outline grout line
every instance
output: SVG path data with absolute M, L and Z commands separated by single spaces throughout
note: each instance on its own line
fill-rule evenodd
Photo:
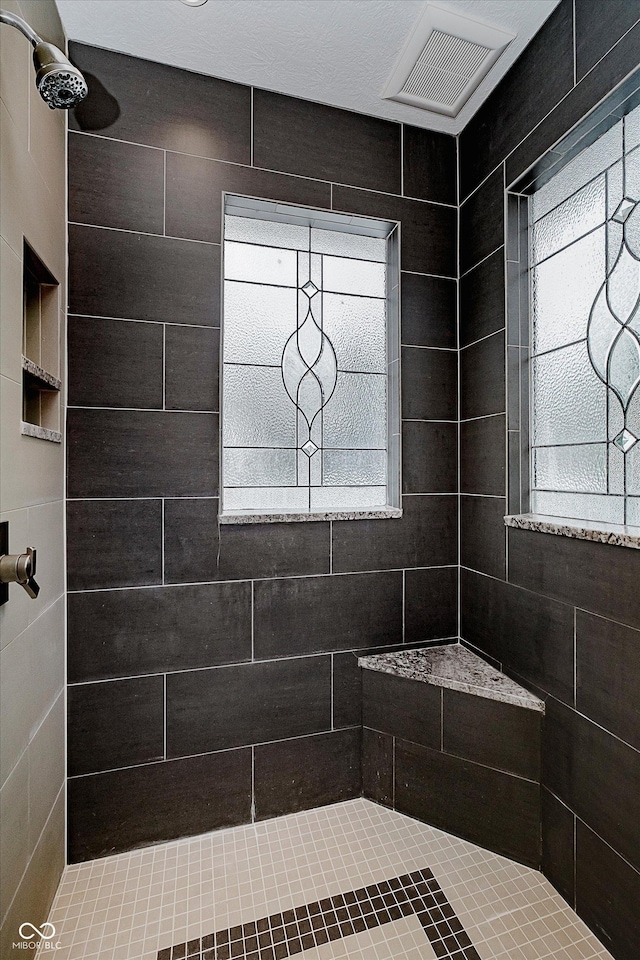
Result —
M 395 792 L 395 788 L 396 778 L 395 774 L 396 762 L 396 737 L 392 735 L 392 787 L 391 791 L 392 795 L 392 806 L 394 810 L 396 803 Z
M 254 87 L 251 85 L 250 92 L 250 166 L 254 167 Z
M 163 728 L 164 732 L 163 755 L 163 759 L 167 761 L 167 674 L 163 673 L 163 703 L 164 721 Z
M 167 409 L 164 405 L 165 401 L 164 376 L 164 356 L 163 359 L 163 407 L 140 407 L 136 408 L 128 407 L 113 407 L 86 405 L 67 405 L 68 410 L 108 411 L 119 412 L 138 412 L 149 413 L 186 414 L 220 415 L 218 410 L 198 410 L 176 409 Z
M 331 731 L 335 731 L 334 712 L 334 686 L 335 672 L 334 653 L 330 653 L 330 674 L 331 672 L 330 681 L 330 719 Z
M 167 151 L 163 149 L 163 236 L 166 236 L 166 218 L 167 196 L 167 191 L 166 187 L 167 183 Z
M 333 520 L 329 520 L 329 525 L 329 574 L 332 576 L 333 572 Z
M 254 582 L 252 579 L 251 584 L 251 662 L 255 662 L 255 646 L 254 642 L 255 638 L 255 631 L 254 627 L 255 621 L 255 603 Z
M 181 323 L 176 321 L 160 320 L 148 320 L 143 318 L 129 317 L 119 317 L 71 312 L 67 311 L 67 317 L 91 320 L 110 320 L 134 323 L 144 323 L 169 326 L 173 326 L 211 330 L 220 330 L 220 324 L 207 324 Z
M 77 774 L 67 777 L 69 781 L 85 780 L 91 777 L 99 777 L 105 774 L 148 767 L 160 764 L 166 764 L 178 762 L 185 760 L 224 754 L 240 751 L 252 750 L 256 747 L 265 746 L 281 743 L 303 740 L 313 737 L 325 737 L 333 733 L 329 728 L 294 736 L 282 737 L 274 740 L 243 744 L 192 754 L 173 756 L 164 760 L 152 760 L 120 767 L 110 768 L 89 773 Z M 361 730 L 361 724 L 340 727 L 339 733 L 349 730 Z
M 577 609 L 575 606 L 573 609 L 573 706 L 575 710 L 577 707 Z
M 481 420 L 490 419 L 498 417 L 505 416 L 506 418 L 506 410 L 502 410 L 492 414 L 484 415 L 475 417 L 463 418 L 459 421 L 461 425 L 467 423 Z
M 251 745 L 251 811 L 250 815 L 251 819 L 251 823 L 255 823 L 256 817 L 255 790 L 255 745 Z
M 166 411 L 166 326 L 164 323 L 162 326 L 162 409 Z M 109 409 L 107 408 L 96 408 L 99 409 Z
M 406 571 L 404 568 L 402 571 L 402 643 L 406 643 Z
M 506 325 L 503 326 L 488 334 L 478 339 L 465 344 L 460 346 L 460 351 L 466 350 L 495 336 L 506 331 Z
M 453 353 L 457 353 L 457 347 L 439 347 L 426 345 L 402 343 L 399 345 L 404 348 L 423 350 L 428 350 L 442 352 Z
M 165 498 L 161 498 L 161 582 L 160 586 L 165 584 Z
M 208 586 L 250 582 L 252 579 L 257 582 L 280 582 L 284 580 L 313 579 L 330 576 L 329 573 L 309 573 L 275 577 L 273 576 L 234 578 L 219 580 L 190 581 L 178 582 L 168 582 L 164 586 L 176 588 L 191 586 Z M 356 576 L 385 573 L 400 573 L 403 569 L 414 570 L 437 569 L 453 569 L 457 566 L 456 562 L 447 564 L 429 565 L 422 567 L 392 568 L 360 571 L 362 570 L 335 571 L 331 576 Z M 125 590 L 143 590 L 156 589 L 163 584 L 157 583 L 122 586 L 111 586 L 68 590 L 67 594 L 78 595 L 105 592 L 117 592 Z M 192 499 L 190 498 L 175 498 L 179 499 Z M 159 500 L 163 498 L 151 498 Z
M 504 246 L 504 242 L 494 249 L 487 255 L 480 260 L 475 263 L 468 269 L 460 273 L 459 278 L 461 280 L 466 277 L 484 263 L 497 253 Z
M 219 164 L 226 166 L 275 174 L 287 180 L 304 181 L 328 185 L 334 185 L 341 188 L 369 193 L 376 196 L 391 197 L 397 200 L 408 200 L 412 203 L 435 207 L 443 207 L 453 210 L 457 209 L 457 204 L 411 196 L 405 196 L 401 194 L 378 190 L 372 188 L 351 183 L 346 183 L 284 172 L 282 170 L 254 165 L 196 154 L 191 154 L 181 151 L 167 149 L 168 154 Z M 68 131 L 76 135 L 85 136 L 153 149 L 166 149 L 154 147 L 134 141 L 121 140 L 113 137 L 107 137 L 84 131 Z M 449 133 L 445 136 L 454 136 Z
M 145 236 L 163 239 L 168 239 L 180 241 L 188 243 L 196 243 L 210 246 L 221 247 L 219 242 L 210 241 L 187 237 L 181 237 L 138 230 L 131 230 L 123 228 L 118 228 L 106 225 L 88 223 L 77 221 L 69 221 L 68 226 L 77 226 L 92 230 L 102 230 L 131 235 L 136 236 Z
M 400 177 L 401 185 L 400 183 L 401 196 L 405 197 L 404 180 L 404 127 L 405 127 L 404 123 L 400 123 Z

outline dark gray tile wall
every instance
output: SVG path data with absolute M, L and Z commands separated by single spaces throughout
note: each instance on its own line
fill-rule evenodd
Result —
M 460 197 L 461 488 L 463 495 L 461 509 L 461 637 L 547 701 L 543 744 L 542 869 L 618 959 L 629 960 L 638 953 L 640 915 L 628 905 L 640 892 L 637 798 L 640 793 L 639 687 L 640 681 L 640 617 L 638 601 L 640 554 L 635 550 L 510 529 L 506 545 L 501 511 L 520 511 L 520 478 L 528 466 L 520 462 L 519 430 L 527 427 L 526 405 L 520 408 L 517 384 L 518 360 L 525 359 L 526 317 L 519 294 L 517 201 L 509 204 L 505 218 L 504 189 L 531 167 L 639 63 L 640 10 L 634 1 L 599 4 L 584 0 L 562 0 L 531 44 L 466 127 L 460 138 Z M 512 376 L 504 376 L 507 357 Z
M 362 711 L 363 735 L 362 774 L 364 795 L 454 834 L 537 868 L 540 864 L 540 780 L 541 714 L 519 707 L 364 668 Z
M 356 653 L 457 637 L 457 146 L 454 138 L 258 90 L 249 88 L 72 42 L 71 56 L 87 76 L 91 94 L 69 120 L 70 267 L 68 472 L 69 632 L 69 853 L 76 860 L 353 797 L 361 793 L 361 683 Z M 222 190 L 402 220 L 405 455 L 404 514 L 402 520 L 218 526 L 218 393 L 221 209 Z

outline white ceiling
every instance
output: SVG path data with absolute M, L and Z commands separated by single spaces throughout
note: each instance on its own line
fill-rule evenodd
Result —
M 437 4 L 501 27 L 517 35 L 455 119 L 380 98 L 381 92 L 412 28 L 425 6 L 424 0 L 210 0 L 201 7 L 190 7 L 177 0 L 56 0 L 68 38 L 215 76 L 381 117 L 455 134 L 460 131 L 551 13 L 560 0 L 438 0 Z

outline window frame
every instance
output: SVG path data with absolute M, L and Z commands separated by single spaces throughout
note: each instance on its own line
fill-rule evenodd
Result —
M 402 516 L 402 469 L 400 323 L 400 241 L 401 223 L 395 220 L 347 214 L 320 207 L 311 207 L 231 192 L 222 191 L 221 223 L 219 389 L 219 523 L 226 524 L 372 519 L 396 519 Z M 328 508 L 324 510 L 304 511 L 282 508 L 272 510 L 259 507 L 250 510 L 225 509 L 223 425 L 224 408 L 225 265 L 225 216 L 230 215 L 257 219 L 263 219 L 318 227 L 325 223 L 332 225 L 328 229 L 367 236 L 385 239 L 387 244 L 386 271 L 387 427 L 387 465 L 386 504 L 372 507 Z
M 507 507 L 506 526 L 583 539 L 597 540 L 635 548 L 640 548 L 640 527 L 601 521 L 550 516 L 531 512 L 532 447 L 530 442 L 533 413 L 531 408 L 530 357 L 532 338 L 530 259 L 528 246 L 530 218 L 529 211 L 530 197 L 576 157 L 640 104 L 640 67 L 522 174 L 505 187 L 505 243 L 504 247 L 506 322 L 505 351 L 506 386 L 506 415 Z

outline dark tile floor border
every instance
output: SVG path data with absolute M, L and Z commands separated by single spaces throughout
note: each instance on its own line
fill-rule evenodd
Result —
M 417 871 L 318 901 L 293 909 L 160 950 L 156 960 L 281 960 L 331 941 L 347 937 L 411 915 L 417 915 L 437 958 L 444 960 L 481 960 L 430 868 Z

